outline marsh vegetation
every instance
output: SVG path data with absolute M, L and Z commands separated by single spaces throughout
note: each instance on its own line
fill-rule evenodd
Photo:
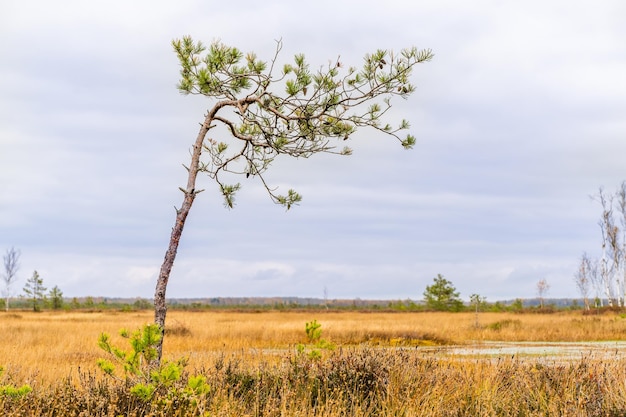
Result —
M 110 416 L 125 415 L 204 416 L 338 416 L 343 415 L 404 416 L 535 416 L 554 415 L 589 416 L 624 415 L 626 411 L 626 363 L 616 342 L 626 340 L 626 319 L 618 313 L 589 316 L 576 312 L 549 314 L 480 313 L 478 325 L 472 313 L 247 312 L 194 312 L 172 311 L 164 351 L 164 360 L 187 359 L 182 377 L 165 390 L 157 390 L 147 399 L 131 394 L 128 380 L 108 378 L 95 363 L 106 354 L 96 344 L 102 332 L 110 333 L 113 345 L 126 342 L 117 334 L 121 328 L 136 329 L 151 321 L 151 312 L 56 312 L 36 313 L 19 311 L 0 315 L 0 326 L 6 336 L 0 340 L 0 356 L 4 370 L 0 387 L 31 387 L 31 391 L 20 394 L 2 390 L 0 408 L 5 416 Z M 604 340 L 607 349 L 581 350 L 579 355 L 559 355 L 558 349 L 530 354 L 508 350 L 461 352 L 457 349 L 493 348 L 495 342 L 508 342 L 509 346 L 576 341 L 575 347 Z M 189 388 L 189 379 L 202 376 L 209 389 L 195 392 Z M 316 320 L 322 333 L 315 340 L 305 326 Z M 316 341 L 323 339 L 327 344 L 318 346 Z

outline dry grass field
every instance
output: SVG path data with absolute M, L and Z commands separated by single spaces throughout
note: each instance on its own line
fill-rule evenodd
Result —
M 456 357 L 438 353 L 438 346 L 477 344 L 483 341 L 588 342 L 626 339 L 626 318 L 616 313 L 585 317 L 579 312 L 544 314 L 480 313 L 478 319 L 474 313 L 425 313 L 295 312 L 171 311 L 168 315 L 168 331 L 164 347 L 165 359 L 188 358 L 188 375 L 205 375 L 211 392 L 195 395 L 182 383 L 162 388 L 145 401 L 130 392 L 128 382 L 111 380 L 96 368 L 96 359 L 107 356 L 96 344 L 102 331 L 112 335 L 112 343 L 127 350 L 127 341 L 118 335 L 120 328 L 135 330 L 152 321 L 152 312 L 51 312 L 37 313 L 18 311 L 0 314 L 0 364 L 5 370 L 0 387 L 28 384 L 33 391 L 25 396 L 0 394 L 0 414 L 8 416 L 119 416 L 359 416 L 626 416 L 626 359 L 584 356 L 573 361 L 545 361 L 507 356 L 502 358 Z M 322 337 L 336 346 L 316 356 L 298 353 L 297 345 L 308 343 L 304 323 L 315 320 L 322 325 Z
M 164 355 L 168 358 L 189 357 L 191 367 L 202 366 L 221 354 L 246 354 L 250 357 L 282 350 L 294 349 L 297 344 L 306 342 L 305 323 L 316 319 L 322 326 L 323 337 L 338 346 L 368 345 L 373 346 L 431 346 L 457 344 L 461 345 L 477 341 L 542 341 L 546 342 L 626 340 L 626 319 L 616 314 L 583 317 L 579 311 L 544 315 L 535 314 L 479 313 L 477 325 L 474 313 L 386 313 L 330 312 L 197 312 L 171 311 L 168 315 L 169 332 L 164 345 Z M 105 354 L 97 347 L 97 339 L 102 332 L 109 333 L 116 345 L 126 348 L 127 342 L 118 335 L 120 329 L 134 330 L 152 321 L 152 312 L 19 312 L 0 313 L 0 365 L 16 374 L 33 379 L 48 381 L 77 371 L 79 367 L 84 370 L 96 370 L 95 361 Z

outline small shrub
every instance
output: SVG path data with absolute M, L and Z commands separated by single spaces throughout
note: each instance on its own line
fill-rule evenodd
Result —
M 30 393 L 32 389 L 29 384 L 25 384 L 20 387 L 16 387 L 11 385 L 0 386 L 0 395 L 9 397 L 16 398 L 22 397 Z
M 14 398 L 12 399 L 23 397 L 30 393 L 32 390 L 31 385 L 25 384 L 19 387 L 15 386 L 11 384 L 6 384 L 4 385 L 0 385 L 0 396 Z M 4 373 L 4 368 L 0 365 L 0 377 L 2 377 Z
M 307 336 L 310 343 L 314 343 L 318 341 L 321 337 L 322 332 L 321 328 L 321 324 L 320 324 L 315 320 L 312 321 L 305 324 L 305 331 Z
M 486 326 L 487 329 L 494 331 L 501 331 L 502 329 L 509 328 L 517 328 L 521 327 L 521 321 L 519 320 L 505 319 L 507 320 L 503 320 L 492 323 Z
M 125 351 L 110 344 L 110 336 L 104 332 L 99 336 L 98 344 L 101 349 L 110 354 L 117 363 L 122 366 L 126 378 L 134 379 L 134 382 L 150 382 L 150 377 L 153 366 L 157 358 L 157 352 L 156 347 L 161 338 L 161 332 L 159 327 L 155 324 L 149 324 L 131 334 L 125 329 L 120 330 L 120 335 L 124 338 L 129 340 L 131 347 L 131 351 Z M 116 367 L 111 361 L 104 359 L 99 359 L 97 363 L 100 368 L 109 376 L 114 376 Z
M 157 359 L 156 346 L 162 337 L 160 329 L 156 324 L 149 324 L 131 334 L 126 330 L 119 331 L 122 337 L 129 339 L 131 350 L 125 351 L 111 345 L 109 337 L 106 333 L 101 334 L 98 344 L 103 350 L 111 355 L 114 361 L 124 369 L 125 382 L 131 384 L 129 392 L 138 399 L 146 403 L 151 401 L 158 395 L 167 399 L 162 405 L 172 401 L 179 403 L 180 398 L 184 399 L 186 403 L 197 404 L 199 397 L 204 396 L 209 392 L 209 388 L 204 377 L 193 377 L 187 380 L 187 385 L 182 385 L 184 368 L 187 363 L 186 359 L 182 358 L 175 362 L 167 362 L 160 364 Z M 117 365 L 107 359 L 98 359 L 97 364 L 104 373 L 112 378 L 120 380 L 115 374 Z
M 309 349 L 307 354 L 310 359 L 317 360 L 321 358 L 322 354 L 321 350 L 332 350 L 336 347 L 334 344 L 325 339 L 321 338 L 322 333 L 321 324 L 314 320 L 305 324 L 305 331 L 309 342 L 314 348 Z M 304 354 L 307 350 L 307 346 L 302 344 L 297 344 L 296 349 L 299 354 Z
M 188 337 L 192 335 L 192 333 L 188 326 L 178 321 L 174 321 L 165 328 L 165 335 L 170 336 Z

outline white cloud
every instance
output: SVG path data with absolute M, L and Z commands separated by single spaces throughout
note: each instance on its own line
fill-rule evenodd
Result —
M 420 297 L 424 287 L 438 273 L 444 274 L 461 289 L 494 297 L 534 296 L 534 280 L 544 277 L 553 283 L 551 295 L 572 294 L 571 273 L 582 250 L 593 252 L 597 246 L 596 207 L 586 198 L 602 185 L 610 189 L 622 182 L 626 103 L 623 77 L 626 67 L 622 2 L 527 2 L 523 3 L 436 1 L 413 4 L 394 0 L 385 4 L 319 2 L 303 16 L 300 3 L 254 2 L 211 4 L 189 0 L 178 2 L 64 1 L 53 3 L 30 0 L 2 5 L 0 34 L 11 41 L 0 45 L 0 181 L 0 248 L 14 245 L 23 251 L 26 270 L 38 268 L 67 294 L 152 296 L 154 276 L 163 257 L 185 173 L 182 166 L 208 102 L 198 97 L 181 97 L 175 89 L 178 71 L 169 41 L 188 33 L 208 44 L 215 38 L 271 58 L 278 37 L 284 40 L 283 60 L 304 51 L 315 68 L 340 55 L 345 64 L 360 64 L 362 54 L 377 48 L 432 47 L 436 58 L 416 70 L 417 93 L 407 101 L 394 100 L 391 118 L 409 118 L 419 142 L 415 150 L 407 152 L 391 139 L 362 130 L 352 143 L 356 151 L 351 158 L 324 156 L 304 160 L 278 161 L 267 179 L 282 190 L 294 187 L 305 196 L 302 205 L 288 212 L 273 206 L 257 182 L 245 181 L 235 211 L 224 210 L 214 185 L 206 178 L 185 230 L 169 291 L 174 295 L 320 295 L 325 285 L 332 295 L 370 297 Z
M 128 267 L 125 273 L 125 277 L 128 281 L 134 285 L 149 285 L 155 282 L 159 272 L 159 268 L 155 266 L 132 266 Z

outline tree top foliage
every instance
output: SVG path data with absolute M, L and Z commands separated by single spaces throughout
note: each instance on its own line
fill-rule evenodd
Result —
M 172 42 L 180 64 L 180 80 L 177 86 L 181 93 L 207 96 L 216 101 L 205 117 L 210 123 L 207 130 L 222 124 L 236 140 L 230 143 L 208 137 L 202 141 L 203 150 L 210 156 L 198 166 L 219 184 L 227 206 L 233 207 L 235 193 L 240 187 L 240 183 L 227 185 L 222 178 L 224 173 L 258 176 L 274 201 L 289 208 L 301 200 L 301 196 L 291 189 L 286 195 L 278 195 L 266 182 L 262 175 L 279 154 L 306 158 L 320 152 L 350 155 L 352 150 L 343 144 L 359 127 L 369 127 L 396 138 L 404 148 L 409 149 L 415 144 L 415 136 L 401 133 L 409 128 L 409 122 L 404 120 L 395 127 L 380 120 L 391 107 L 391 96 L 406 98 L 416 90 L 410 79 L 414 65 L 433 59 L 433 52 L 428 49 L 408 48 L 396 53 L 386 50 L 378 50 L 365 56 L 361 67 L 345 67 L 339 59 L 331 61 L 328 65 L 312 72 L 304 54 L 296 54 L 291 62 L 280 66 L 277 61 L 283 42 L 278 40 L 275 53 L 269 62 L 262 61 L 253 53 L 246 53 L 217 41 L 207 46 L 187 36 Z
M 446 279 L 439 273 L 433 280 L 433 284 L 427 286 L 424 292 L 424 300 L 428 308 L 439 311 L 461 311 L 463 304 L 459 297 L 459 293 L 454 286 L 452 282 Z

